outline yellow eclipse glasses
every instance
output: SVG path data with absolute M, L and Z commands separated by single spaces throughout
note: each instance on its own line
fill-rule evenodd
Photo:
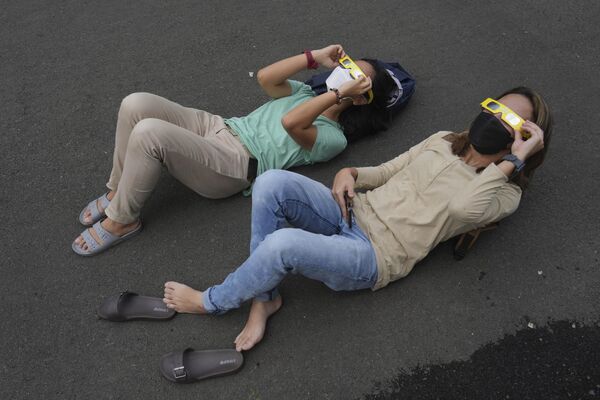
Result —
M 353 79 L 357 79 L 361 76 L 367 76 L 350 57 L 346 55 L 338 60 L 339 64 L 345 69 L 349 70 L 349 72 Z M 365 95 L 367 99 L 367 104 L 370 104 L 373 100 L 374 97 L 373 92 L 370 88 Z
M 525 122 L 519 115 L 503 104 L 491 98 L 487 98 L 480 104 L 482 108 L 489 111 L 494 114 L 501 114 L 501 119 L 505 122 L 515 130 L 520 132 L 523 139 L 527 139 L 531 137 L 529 133 L 521 130 L 523 123 Z

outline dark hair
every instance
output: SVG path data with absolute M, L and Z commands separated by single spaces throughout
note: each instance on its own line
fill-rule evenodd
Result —
M 525 96 L 531 102 L 533 110 L 533 122 L 543 130 L 544 134 L 544 145 L 543 149 L 529 157 L 523 170 L 517 175 L 510 180 L 516 184 L 523 190 L 525 190 L 534 172 L 543 162 L 551 140 L 553 125 L 553 118 L 550 110 L 547 104 L 541 96 L 530 88 L 521 86 L 509 90 L 495 98 L 498 99 L 510 94 L 517 94 Z M 455 155 L 462 156 L 466 153 L 470 145 L 468 134 L 468 130 L 458 133 L 453 133 L 445 136 L 444 138 L 451 143 L 452 151 Z
M 387 129 L 388 125 L 391 120 L 391 116 L 387 109 L 387 102 L 390 92 L 396 85 L 385 69 L 378 64 L 375 60 L 364 58 L 360 60 L 367 62 L 373 67 L 375 74 L 372 80 L 372 88 L 374 97 L 373 101 L 369 104 L 357 106 L 351 106 L 342 112 L 339 117 L 338 122 L 342 127 L 344 134 L 349 142 L 355 141 L 361 138 L 378 132 Z

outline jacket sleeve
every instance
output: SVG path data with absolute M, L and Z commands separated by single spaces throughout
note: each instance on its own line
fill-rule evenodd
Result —
M 449 204 L 449 212 L 450 216 L 466 223 L 484 226 L 490 223 L 498 221 L 513 213 L 517 208 L 519 204 L 522 192 L 518 186 L 508 182 L 507 176 L 499 169 L 497 165 L 492 163 L 481 173 L 459 192 L 455 194 Z
M 358 176 L 355 185 L 355 189 L 365 189 L 370 190 L 381 186 L 386 183 L 389 179 L 412 162 L 427 146 L 433 140 L 448 134 L 452 132 L 441 131 L 431 136 L 414 146 L 404 153 L 391 160 L 374 167 L 365 167 L 357 168 Z

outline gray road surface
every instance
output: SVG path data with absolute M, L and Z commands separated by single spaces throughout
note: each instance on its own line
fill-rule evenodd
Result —
M 548 320 L 573 319 L 589 325 L 599 317 L 600 272 L 599 263 L 600 138 L 598 134 L 600 5 L 597 1 L 350 1 L 289 2 L 275 1 L 73 1 L 49 2 L 29 0 L 3 3 L 0 9 L 0 49 L 1 255 L 0 296 L 4 316 L 0 328 L 0 399 L 28 399 L 334 399 L 361 398 L 402 370 L 425 364 L 467 359 L 477 349 L 533 322 L 542 327 Z M 479 101 L 516 85 L 529 85 L 544 94 L 555 112 L 556 126 L 547 162 L 537 175 L 518 212 L 502 223 L 498 231 L 484 235 L 464 261 L 453 261 L 450 243 L 442 244 L 406 278 L 378 292 L 334 293 L 321 284 L 292 276 L 281 287 L 285 307 L 272 319 L 264 342 L 247 354 L 245 367 L 236 375 L 186 386 L 170 384 L 159 375 L 157 364 L 161 354 L 183 347 L 208 348 L 229 347 L 246 320 L 248 307 L 221 317 L 178 316 L 169 323 L 140 322 L 119 324 L 96 320 L 95 309 L 106 295 L 126 289 L 160 296 L 164 280 L 182 280 L 200 288 L 221 281 L 248 253 L 250 201 L 240 195 L 221 201 L 203 199 L 165 174 L 143 212 L 144 234 L 100 256 L 88 259 L 73 255 L 69 244 L 82 229 L 76 220 L 81 207 L 102 191 L 110 169 L 116 116 L 120 100 L 131 92 L 146 91 L 224 116 L 244 115 L 267 100 L 249 73 L 288 55 L 337 42 L 342 43 L 352 57 L 368 56 L 401 62 L 417 78 L 417 91 L 410 105 L 389 131 L 355 145 L 329 163 L 296 170 L 329 185 L 339 167 L 377 164 L 393 157 L 437 130 L 462 130 L 477 113 Z

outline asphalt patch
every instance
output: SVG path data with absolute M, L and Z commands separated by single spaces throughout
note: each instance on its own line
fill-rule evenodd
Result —
M 593 350 L 600 348 L 600 325 L 584 326 L 572 321 L 556 321 L 544 327 L 522 329 L 511 335 L 507 335 L 498 341 L 484 345 L 466 361 L 454 361 L 442 364 L 420 366 L 410 371 L 403 371 L 391 382 L 376 385 L 375 393 L 364 396 L 366 400 L 420 399 L 600 399 L 600 353 Z

